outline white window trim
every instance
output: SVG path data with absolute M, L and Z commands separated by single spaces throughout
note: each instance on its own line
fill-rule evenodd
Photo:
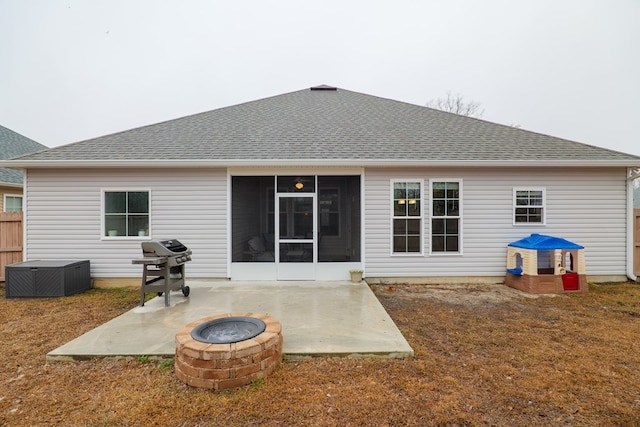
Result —
M 463 206 L 464 202 L 463 189 L 463 178 L 431 178 L 429 181 L 429 214 L 428 218 L 429 230 L 429 256 L 441 257 L 446 256 L 460 256 L 464 254 L 463 247 L 464 238 L 463 233 Z M 459 231 L 458 252 L 434 252 L 432 245 L 432 230 L 431 225 L 434 218 L 433 211 L 433 183 L 437 182 L 457 182 L 459 185 L 459 210 L 460 214 L 456 217 L 445 217 L 448 218 L 458 218 L 459 222 Z M 446 218 L 437 216 L 436 218 Z
M 3 196 L 3 212 L 7 212 L 6 208 L 7 204 L 7 197 L 17 197 L 21 198 L 21 204 L 22 204 L 20 212 L 24 211 L 24 195 L 22 194 L 5 193 Z M 14 212 L 16 211 L 12 211 L 10 212 Z
M 102 240 L 108 241 L 121 240 L 150 240 L 153 234 L 152 229 L 152 213 L 151 209 L 152 203 L 152 191 L 148 188 L 106 188 L 101 190 L 101 207 L 100 211 L 101 213 L 100 228 L 99 232 Z M 148 209 L 149 213 L 149 231 L 147 236 L 104 236 L 105 224 L 105 192 L 147 192 L 149 196 L 148 201 L 149 205 Z
M 546 193 L 547 195 L 546 187 L 513 187 L 512 198 L 512 220 L 513 226 L 519 227 L 528 226 L 528 227 L 535 226 L 546 226 L 546 216 L 547 210 Z M 516 195 L 518 191 L 542 191 L 542 222 L 538 223 L 528 222 L 516 223 L 516 207 L 518 207 L 516 204 Z
M 389 233 L 390 251 L 390 256 L 395 257 L 424 257 L 425 221 L 425 211 L 426 207 L 424 201 L 424 179 L 418 178 L 405 178 L 407 179 L 398 178 L 390 180 L 390 197 L 389 201 L 390 211 L 390 229 Z M 393 204 L 395 198 L 394 189 L 394 183 L 408 183 L 411 182 L 416 182 L 420 184 L 420 199 L 421 207 L 420 216 L 410 218 L 420 220 L 420 252 L 394 252 L 393 247 L 394 232 L 393 223 L 395 218 Z

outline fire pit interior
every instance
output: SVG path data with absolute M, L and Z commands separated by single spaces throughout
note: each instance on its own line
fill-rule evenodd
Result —
M 254 337 L 265 331 L 266 325 L 261 319 L 245 316 L 228 317 L 216 319 L 203 323 L 192 330 L 191 335 L 195 340 L 202 342 L 220 344 L 240 342 Z
M 242 387 L 250 384 L 259 378 L 267 376 L 275 370 L 282 360 L 282 346 L 283 342 L 280 323 L 271 316 L 251 313 L 228 313 L 209 317 L 190 323 L 176 334 L 175 374 L 180 380 L 193 387 L 212 389 L 216 391 Z

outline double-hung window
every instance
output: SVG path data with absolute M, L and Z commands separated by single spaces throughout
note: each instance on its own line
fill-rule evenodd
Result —
M 461 243 L 462 197 L 462 180 L 430 180 L 431 193 L 431 253 L 462 253 Z
M 513 219 L 514 224 L 545 224 L 545 188 L 513 188 L 513 210 L 514 214 Z
M 104 223 L 103 232 L 103 236 L 109 237 L 136 236 L 149 236 L 149 226 L 150 202 L 149 191 L 104 191 L 103 200 Z
M 410 181 L 392 181 L 393 212 L 392 225 L 392 252 L 397 254 L 408 253 L 422 254 L 422 228 L 423 214 L 422 191 L 422 180 L 412 180 Z

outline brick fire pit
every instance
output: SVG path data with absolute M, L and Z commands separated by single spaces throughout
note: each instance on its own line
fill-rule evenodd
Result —
M 191 386 L 199 388 L 212 389 L 216 391 L 237 388 L 248 385 L 257 379 L 271 374 L 280 363 L 282 359 L 282 343 L 281 324 L 271 316 L 251 313 L 229 313 L 204 318 L 188 324 L 176 334 L 176 346 L 175 369 L 176 376 L 185 383 Z M 199 341 L 192 337 L 192 331 L 202 324 L 213 320 L 237 316 L 249 317 L 258 319 L 265 323 L 266 327 L 263 332 L 252 338 L 233 343 L 213 344 Z

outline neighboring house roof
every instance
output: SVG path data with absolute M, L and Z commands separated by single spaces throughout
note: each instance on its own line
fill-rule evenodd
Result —
M 524 130 L 416 105 L 326 86 L 319 86 L 159 123 L 80 142 L 21 157 L 17 162 L 23 166 L 116 165 L 156 166 L 160 164 L 279 165 L 398 165 L 474 164 L 519 165 L 523 164 L 636 165 L 640 164 L 639 157 Z
M 7 128 L 0 126 L 0 160 L 7 159 L 42 150 L 47 149 L 47 147 Z M 4 169 L 0 168 L 0 183 L 5 184 L 22 186 L 23 176 L 20 170 Z

